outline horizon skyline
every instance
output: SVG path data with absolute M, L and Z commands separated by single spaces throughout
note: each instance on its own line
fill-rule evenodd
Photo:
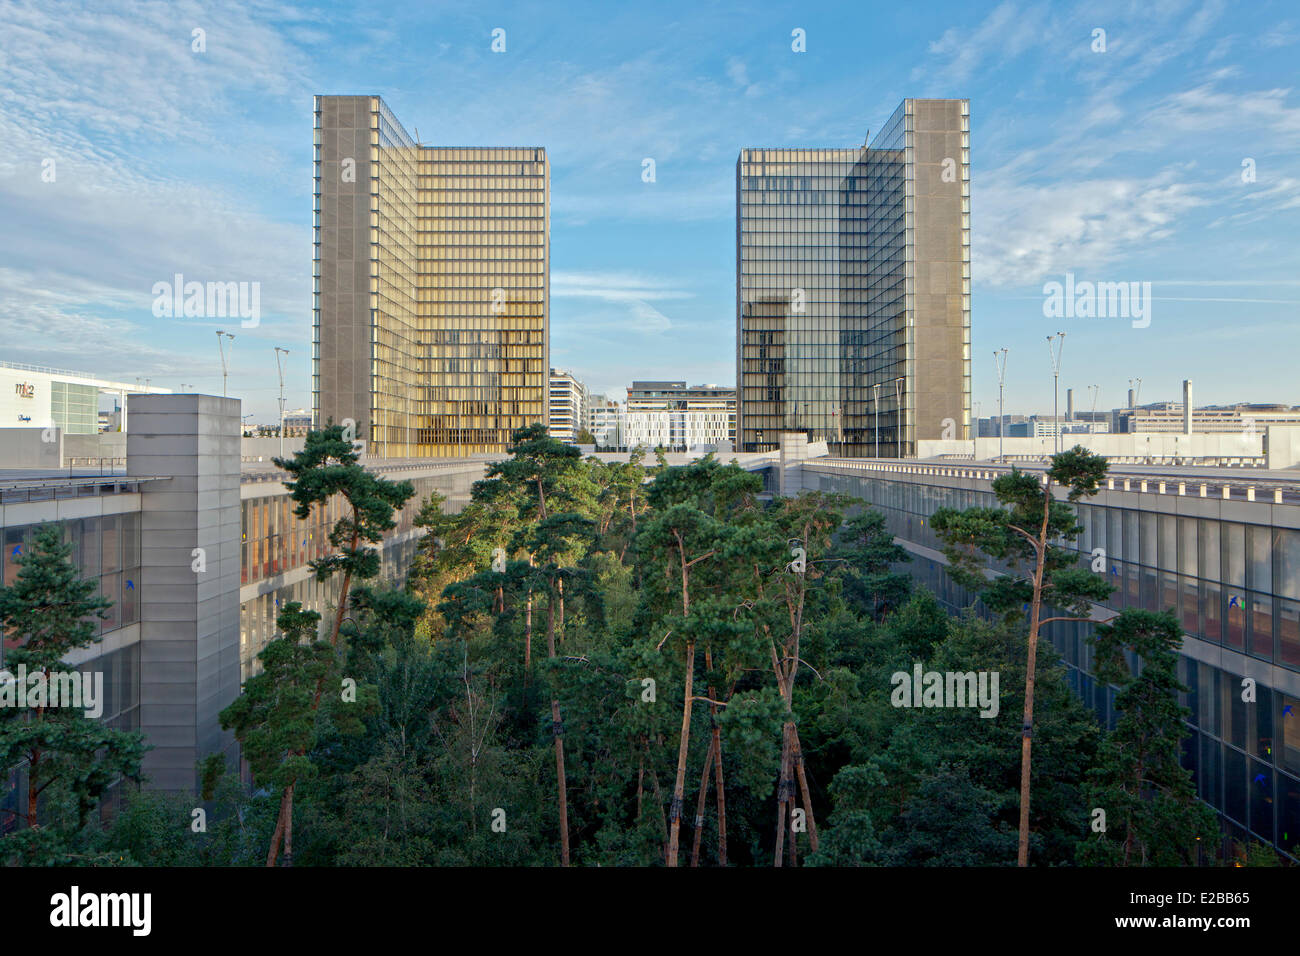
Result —
M 1128 379 L 1141 377 L 1147 401 L 1178 401 L 1183 378 L 1196 380 L 1198 404 L 1300 403 L 1287 358 L 1300 346 L 1299 250 L 1287 242 L 1300 206 L 1300 103 L 1287 81 L 1300 26 L 1274 3 L 1238 12 L 1212 0 L 1132 13 L 1120 4 L 1063 7 L 1007 2 L 929 16 L 887 8 L 809 13 L 796 7 L 617 12 L 596 32 L 576 10 L 391 10 L 386 28 L 339 4 L 318 16 L 256 2 L 227 7 L 91 9 L 58 18 L 29 3 L 0 2 L 0 25 L 16 41 L 0 60 L 10 97 L 0 102 L 0 123 L 12 148 L 0 164 L 0 214 L 10 223 L 0 275 L 0 322 L 9 361 L 220 394 L 221 369 L 212 331 L 232 328 L 230 390 L 259 424 L 277 417 L 274 346 L 287 347 L 286 408 L 310 408 L 311 154 L 300 145 L 311 124 L 311 96 L 324 90 L 376 90 L 423 143 L 436 146 L 506 142 L 544 145 L 552 163 L 551 367 L 571 369 L 594 393 L 620 398 L 632 380 L 682 380 L 734 387 L 734 163 L 754 142 L 797 147 L 854 147 L 882 125 L 899 99 L 957 95 L 972 100 L 972 409 L 989 418 L 998 393 L 990 352 L 1009 348 L 1005 414 L 1041 414 L 1053 397 L 1043 338 L 1061 328 L 1068 332 L 1060 389 L 1101 384 L 1098 408 L 1122 407 Z M 262 312 L 256 326 L 234 329 L 230 319 L 158 317 L 152 288 L 178 274 L 209 282 L 259 282 Z M 1150 283 L 1147 329 L 1105 318 L 1047 318 L 1044 285 L 1064 280 Z M 854 56 L 851 38 L 876 26 L 891 32 L 878 58 Z M 114 50 L 89 59 L 79 54 L 108 38 Z M 791 30 L 806 30 L 806 53 L 791 50 Z M 491 52 L 496 28 L 505 29 L 504 52 Z M 655 159 L 654 182 L 643 181 L 644 159 Z

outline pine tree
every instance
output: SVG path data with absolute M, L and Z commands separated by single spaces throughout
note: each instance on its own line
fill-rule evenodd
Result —
M 1005 508 L 939 509 L 932 515 L 931 526 L 942 541 L 955 580 L 979 592 L 989 608 L 1011 614 L 1027 605 L 1029 612 L 1028 654 L 1021 741 L 1021 781 L 1018 865 L 1028 866 L 1032 735 L 1037 648 L 1042 626 L 1055 621 L 1087 621 L 1091 603 L 1104 601 L 1114 589 L 1101 577 L 1078 565 L 1075 553 L 1053 542 L 1074 540 L 1082 531 L 1071 505 L 1056 499 L 1052 485 L 1062 485 L 1069 503 L 1096 494 L 1107 469 L 1106 459 L 1079 446 L 1053 456 L 1044 479 L 1015 469 L 992 481 L 993 492 Z M 990 580 L 984 575 L 990 556 L 1008 571 Z M 1042 618 L 1043 610 L 1048 604 L 1068 610 L 1065 616 Z
M 380 572 L 381 556 L 375 547 L 396 524 L 393 513 L 415 494 L 410 482 L 393 482 L 366 471 L 342 426 L 330 424 L 326 428 L 308 432 L 302 449 L 290 459 L 273 459 L 294 478 L 284 483 L 296 505 L 294 515 L 306 520 L 314 507 L 325 507 L 336 495 L 342 497 L 347 509 L 330 530 L 329 540 L 335 551 L 309 563 L 317 581 L 323 582 L 342 571 L 342 580 L 328 646 L 332 661 L 337 658 L 340 631 L 347 610 L 353 581 L 373 578 Z M 316 686 L 310 701 L 310 718 L 303 714 L 287 733 L 296 745 L 283 752 L 284 770 L 272 771 L 277 779 L 290 781 L 282 789 L 280 810 L 266 865 L 274 867 L 283 838 L 288 862 L 292 861 L 291 849 L 294 782 L 308 770 L 307 750 L 326 680 L 333 668 L 315 660 L 320 651 L 311 643 L 307 654 L 283 646 L 272 652 L 276 678 L 295 688 L 307 672 L 315 676 Z M 268 718 L 256 708 L 248 713 L 230 709 L 229 725 L 248 733 Z M 304 616 L 285 617 L 291 629 L 288 638 L 295 647 L 306 637 Z M 266 691 L 266 705 L 272 713 L 277 707 L 277 691 Z
M 141 762 L 146 749 L 141 732 L 112 729 L 62 698 L 55 707 L 49 692 L 20 703 L 17 699 L 0 709 L 0 767 L 6 774 L 25 764 L 28 786 L 20 817 L 32 831 L 39 826 L 38 811 L 41 796 L 55 786 L 70 795 L 76 806 L 76 820 L 63 825 L 57 837 L 69 837 L 82 826 L 106 790 L 120 779 L 141 780 Z M 39 684 L 50 690 L 66 690 L 90 676 L 63 662 L 68 654 L 97 642 L 96 621 L 112 603 L 97 594 L 97 581 L 82 579 L 71 557 L 72 545 L 63 541 L 61 526 L 51 523 L 40 526 L 24 553 L 17 558 L 19 569 L 14 585 L 0 589 L 0 628 L 8 640 L 19 644 L 5 653 L 6 682 L 24 667 L 29 689 Z

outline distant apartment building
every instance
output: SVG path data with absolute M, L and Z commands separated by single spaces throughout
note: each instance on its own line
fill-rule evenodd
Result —
M 505 452 L 514 429 L 548 420 L 549 318 L 549 162 L 541 147 L 431 147 L 415 142 L 379 96 L 316 96 L 315 101 L 315 256 L 313 326 L 313 417 L 318 424 L 353 420 L 372 457 L 454 457 Z
M 1023 425 L 1029 421 L 1028 416 L 1008 414 L 1001 416 L 993 416 L 979 419 L 977 437 L 1004 435 L 1011 435 L 1013 425 Z M 1020 435 L 1029 433 L 1022 429 Z
M 312 424 L 312 413 L 304 408 L 286 414 L 284 420 L 284 433 L 286 437 L 304 437 L 311 428 Z
M 737 161 L 737 367 L 739 447 L 749 453 L 777 449 L 782 431 L 803 432 L 810 441 L 826 441 L 835 455 L 900 457 L 914 454 L 917 439 L 970 438 L 970 281 L 969 102 L 963 99 L 905 99 L 870 145 L 850 148 L 745 148 Z
M 619 451 L 625 449 L 626 413 L 623 403 L 609 400 L 605 395 L 594 395 L 589 398 L 586 427 L 595 439 L 598 450 Z
M 569 371 L 551 368 L 549 384 L 549 433 L 552 438 L 571 443 L 576 442 L 579 434 L 585 427 L 587 396 L 586 386 Z
M 687 386 L 685 381 L 634 381 L 628 390 L 625 417 L 624 445 L 629 449 L 641 446 L 677 451 L 688 451 L 700 446 L 734 443 L 736 435 L 736 389 L 714 385 Z
M 1191 430 L 1196 433 L 1234 433 L 1253 429 L 1261 434 L 1268 425 L 1300 425 L 1300 408 L 1279 404 L 1242 404 L 1193 407 Z M 1162 402 L 1133 407 L 1116 409 L 1113 413 L 1116 431 L 1125 433 L 1142 432 L 1183 432 L 1185 424 L 1184 404 L 1177 402 Z

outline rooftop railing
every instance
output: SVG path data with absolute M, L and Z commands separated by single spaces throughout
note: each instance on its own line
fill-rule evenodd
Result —
M 1207 476 L 1128 473 L 1111 470 L 1104 481 L 1103 490 L 1119 491 L 1292 505 L 1300 504 L 1300 472 L 1293 478 L 1215 478 Z M 990 481 L 1013 470 L 1010 466 L 990 463 L 952 464 L 901 461 L 889 462 L 872 460 L 819 458 L 802 462 L 804 468 L 875 473 Z M 1040 463 L 1030 463 L 1020 470 L 1043 471 L 1040 480 L 1046 482 L 1045 467 Z

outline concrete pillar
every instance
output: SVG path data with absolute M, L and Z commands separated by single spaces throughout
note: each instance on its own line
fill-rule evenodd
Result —
M 1073 399 L 1073 388 L 1067 388 L 1065 421 L 1069 422 L 1073 421 L 1074 406 Z
M 130 476 L 161 476 L 167 480 L 144 483 L 141 496 L 142 543 L 140 613 L 140 726 L 153 748 L 143 760 L 152 789 L 193 793 L 197 785 L 196 762 L 218 749 L 234 754 L 233 740 L 219 728 L 218 713 L 240 693 L 240 401 L 186 392 L 182 394 L 132 394 L 129 399 L 131 427 L 127 439 L 127 471 Z
M 1189 379 L 1183 381 L 1183 434 L 1190 435 L 1193 433 L 1193 392 L 1192 381 Z
M 806 432 L 782 432 L 779 437 L 779 475 L 778 490 L 781 497 L 796 496 L 802 488 L 801 463 L 808 458 L 808 444 Z

